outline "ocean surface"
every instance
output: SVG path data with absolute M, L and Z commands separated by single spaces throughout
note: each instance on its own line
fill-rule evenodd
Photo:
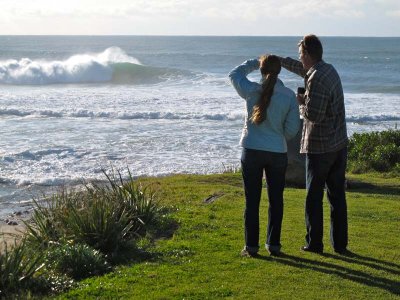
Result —
M 244 103 L 230 85 L 226 75 L 231 69 L 245 60 L 267 53 L 298 58 L 297 43 L 300 37 L 167 37 L 145 36 L 0 36 L 0 216 L 19 209 L 43 193 L 56 191 L 59 186 L 80 184 L 83 180 L 104 179 L 102 170 L 119 169 L 125 174 L 128 167 L 134 176 L 159 176 L 175 173 L 213 173 L 238 167 L 241 149 L 238 144 L 244 120 Z M 348 128 L 348 134 L 397 128 L 400 118 L 400 38 L 321 37 L 324 47 L 324 60 L 337 68 L 344 86 Z M 280 77 L 289 88 L 295 89 L 302 84 L 302 78 L 283 70 Z M 256 71 L 250 78 L 259 81 L 259 75 Z

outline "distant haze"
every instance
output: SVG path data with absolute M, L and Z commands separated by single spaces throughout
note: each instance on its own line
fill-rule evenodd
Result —
M 0 35 L 235 35 L 245 35 L 300 36 L 310 32 L 323 36 L 400 36 L 400 0 L 394 0 L 261 0 L 197 0 L 193 1 L 185 0 L 61 0 L 57 1 L 51 0 L 2 0 L 1 4 L 0 17 Z

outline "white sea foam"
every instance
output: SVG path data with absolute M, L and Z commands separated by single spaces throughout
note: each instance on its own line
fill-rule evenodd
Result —
M 361 123 L 374 122 L 396 121 L 400 121 L 400 115 L 398 114 L 396 115 L 371 115 L 365 116 L 367 115 L 354 116 L 350 116 L 346 118 L 346 121 L 349 122 Z
M 92 111 L 84 109 L 70 112 L 64 112 L 47 110 L 29 111 L 14 109 L 0 109 L 0 115 L 4 115 L 24 117 L 29 116 L 41 116 L 57 118 L 97 118 L 110 119 L 133 120 L 164 120 L 204 120 L 227 121 L 243 120 L 244 116 L 244 112 L 239 112 L 235 113 L 231 112 L 227 113 L 209 113 L 173 112 L 122 112 L 100 111 Z M 348 122 L 355 122 L 362 123 L 369 122 L 400 121 L 400 113 L 390 114 L 348 115 L 345 120 Z
M 19 60 L 10 60 L 0 61 L 0 83 L 7 84 L 26 85 L 42 85 L 60 83 L 79 83 L 108 82 L 113 79 L 114 74 L 115 64 L 126 63 L 133 65 L 142 65 L 137 59 L 128 55 L 121 49 L 117 47 L 111 47 L 100 53 L 88 54 L 80 54 L 72 56 L 66 60 L 62 61 L 32 60 L 28 58 L 23 58 Z
M 157 120 L 161 119 L 170 120 L 214 120 L 218 121 L 231 120 L 242 120 L 244 117 L 244 113 L 205 113 L 207 114 L 185 112 L 187 113 L 177 112 L 119 112 L 99 111 L 97 112 L 84 109 L 71 112 L 65 112 L 46 110 L 29 110 L 29 111 L 13 109 L 0 109 L 0 115 L 4 115 L 24 117 L 29 116 L 41 116 L 57 118 L 94 118 L 117 119 L 127 120 L 134 119 L 144 119 L 142 120 L 150 119 Z

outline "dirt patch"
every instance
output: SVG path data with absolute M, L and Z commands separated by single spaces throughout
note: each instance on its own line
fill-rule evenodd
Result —
M 203 203 L 209 204 L 214 202 L 217 199 L 223 196 L 225 194 L 221 192 L 219 193 L 215 193 L 211 195 L 205 199 L 204 198 Z

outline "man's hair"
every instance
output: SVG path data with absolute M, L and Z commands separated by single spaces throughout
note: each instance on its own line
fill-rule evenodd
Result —
M 323 50 L 322 44 L 318 37 L 317 36 L 313 34 L 309 34 L 309 35 L 304 36 L 302 40 L 299 42 L 298 46 L 302 46 L 300 47 L 307 52 L 309 56 L 317 61 L 321 61 L 322 60 Z

